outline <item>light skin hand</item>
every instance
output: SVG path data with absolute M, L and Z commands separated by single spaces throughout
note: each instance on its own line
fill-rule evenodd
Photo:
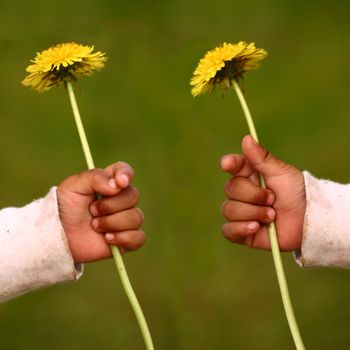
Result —
M 136 250 L 142 246 L 145 240 L 145 234 L 139 229 L 143 222 L 143 212 L 136 206 L 139 199 L 138 191 L 131 184 L 134 173 L 132 168 L 125 162 L 117 162 L 104 169 L 95 169 L 83 172 L 66 178 L 57 188 L 57 194 L 59 213 L 62 225 L 67 237 L 68 243 L 75 263 L 91 262 L 111 257 L 110 244 L 121 247 L 122 251 Z M 96 200 L 96 193 L 104 197 Z
M 223 235 L 230 241 L 254 248 L 267 250 L 271 249 L 267 232 L 267 224 L 275 221 L 280 249 L 284 251 L 292 251 L 301 249 L 303 226 L 306 204 L 306 195 L 303 175 L 301 171 L 277 158 L 261 146 L 250 136 L 245 136 L 242 142 L 243 154 L 235 154 L 225 155 L 221 160 L 221 168 L 232 176 L 225 185 L 225 191 L 227 198 L 222 207 L 222 213 L 228 222 L 222 228 Z M 259 174 L 264 176 L 267 189 L 259 187 Z

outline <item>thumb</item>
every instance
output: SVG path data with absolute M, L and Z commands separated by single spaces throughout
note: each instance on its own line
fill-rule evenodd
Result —
M 115 180 L 113 176 L 103 169 L 95 168 L 69 177 L 64 180 L 60 185 L 61 188 L 81 195 L 93 195 L 94 193 L 98 193 L 102 195 L 109 196 L 114 195 L 121 191 L 122 188 L 117 185 Z
M 245 156 L 251 164 L 254 169 L 266 177 L 271 176 L 281 175 L 286 173 L 290 168 L 290 166 L 279 159 L 260 145 L 256 141 L 251 135 L 248 135 L 243 138 L 242 143 L 242 149 Z

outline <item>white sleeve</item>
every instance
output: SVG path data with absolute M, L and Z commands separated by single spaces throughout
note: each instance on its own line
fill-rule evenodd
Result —
M 350 184 L 345 185 L 325 180 L 317 179 L 307 172 L 304 173 L 307 202 L 301 251 L 296 254 L 297 262 L 304 267 L 329 267 L 350 268 Z
M 22 208 L 6 208 L 0 211 L 0 302 L 16 297 L 29 291 L 61 282 L 72 281 L 80 277 L 82 270 L 82 265 L 75 266 L 71 255 L 66 237 L 59 218 L 56 191 L 55 187 L 50 190 L 46 197 L 35 201 Z

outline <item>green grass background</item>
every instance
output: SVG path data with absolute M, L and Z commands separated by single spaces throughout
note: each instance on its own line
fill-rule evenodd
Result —
M 226 175 L 219 170 L 218 162 L 222 154 L 240 151 L 240 140 L 247 130 L 240 107 L 232 92 L 223 98 L 221 93 L 192 99 L 188 83 L 196 64 L 206 51 L 223 42 L 254 41 L 271 53 L 259 71 L 247 74 L 245 81 L 246 93 L 262 142 L 281 158 L 320 177 L 348 183 L 350 176 L 349 141 L 350 113 L 350 46 L 349 1 L 260 1 L 204 0 L 131 1 L 14 1 L 0 2 L 0 138 L 0 207 L 20 206 L 43 195 L 51 186 L 70 174 L 83 170 L 85 166 L 66 93 L 62 87 L 40 95 L 19 85 L 25 74 L 25 68 L 36 53 L 54 44 L 73 40 L 106 52 L 109 58 L 107 69 L 79 83 L 78 101 L 97 166 L 104 166 L 116 160 L 123 160 L 132 164 L 136 171 L 135 183 L 142 194 L 141 206 L 146 216 L 144 228 L 148 236 L 147 244 L 139 252 L 125 255 L 125 263 L 151 328 L 157 350 L 294 349 L 282 307 L 271 254 L 230 244 L 219 234 L 223 219 L 220 212 Z M 84 277 L 77 283 L 51 287 L 0 305 L 0 349 L 37 349 L 144 349 L 141 336 L 111 261 L 86 265 Z M 350 349 L 350 275 L 348 271 L 332 270 L 302 270 L 294 262 L 290 253 L 283 257 L 295 310 L 307 349 Z

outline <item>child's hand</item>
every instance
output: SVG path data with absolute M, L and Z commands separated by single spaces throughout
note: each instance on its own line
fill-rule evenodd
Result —
M 145 235 L 139 228 L 143 222 L 143 212 L 136 207 L 139 197 L 137 190 L 130 185 L 133 175 L 133 170 L 127 163 L 117 162 L 104 169 L 95 169 L 71 176 L 66 179 L 58 186 L 57 191 L 58 204 L 61 222 L 66 234 L 71 252 L 75 263 L 88 262 L 107 258 L 111 256 L 109 244 L 121 247 L 123 251 L 139 249 L 145 241 Z M 100 194 L 104 197 L 96 200 L 96 194 Z
M 267 230 L 267 224 L 275 221 L 281 250 L 287 251 L 298 250 L 301 246 L 304 217 L 306 205 L 306 198 L 303 173 L 296 168 L 281 161 L 257 144 L 251 136 L 246 136 L 242 142 L 243 155 L 234 154 L 224 156 L 221 160 L 221 168 L 234 176 L 225 184 L 225 192 L 228 198 L 222 206 L 222 213 L 229 222 L 222 226 L 222 233 L 228 240 L 255 248 L 270 249 L 270 245 Z M 267 189 L 259 187 L 258 176 L 259 172 L 265 178 Z

